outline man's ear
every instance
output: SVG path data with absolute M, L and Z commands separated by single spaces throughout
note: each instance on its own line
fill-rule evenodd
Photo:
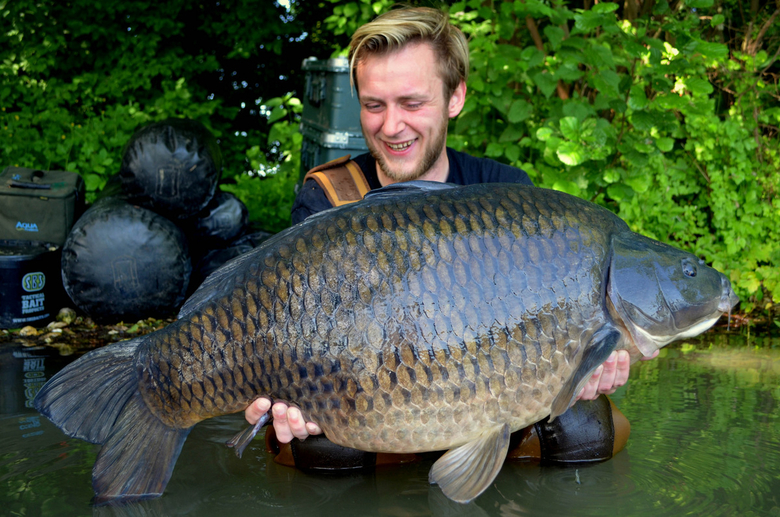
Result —
M 453 118 L 457 116 L 461 111 L 464 105 L 465 101 L 466 89 L 466 85 L 464 81 L 461 81 L 454 91 L 449 101 L 448 110 L 448 114 L 449 118 Z

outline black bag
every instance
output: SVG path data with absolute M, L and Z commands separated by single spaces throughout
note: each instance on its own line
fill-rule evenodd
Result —
M 61 263 L 63 284 L 66 292 L 77 306 L 97 321 L 134 321 L 152 316 L 158 318 L 175 313 L 184 300 L 192 268 L 186 238 L 179 228 L 166 218 L 151 211 L 128 203 L 120 199 L 105 198 L 95 204 L 78 220 L 63 246 Z
M 84 182 L 78 174 L 65 171 L 46 171 L 17 167 L 6 167 L 0 175 L 0 240 L 17 240 L 38 241 L 62 245 L 75 221 L 84 209 Z
M 128 200 L 172 219 L 188 218 L 205 208 L 213 196 L 221 174 L 221 153 L 216 139 L 202 123 L 188 119 L 169 119 L 150 124 L 138 130 L 126 145 L 119 173 L 123 191 Z

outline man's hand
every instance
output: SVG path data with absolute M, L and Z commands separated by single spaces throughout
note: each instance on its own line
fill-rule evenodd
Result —
M 276 437 L 280 443 L 289 443 L 294 437 L 300 440 L 305 440 L 310 435 L 322 434 L 322 430 L 317 424 L 310 422 L 305 422 L 299 409 L 295 407 L 288 407 L 284 402 L 278 402 L 273 405 L 272 411 L 273 417 L 273 425 L 276 432 Z M 258 421 L 260 417 L 271 409 L 271 402 L 268 398 L 262 397 L 253 402 L 245 411 L 245 417 L 248 422 L 253 425 Z
M 629 374 L 630 358 L 629 352 L 625 350 L 613 351 L 604 363 L 595 370 L 588 382 L 582 389 L 576 400 L 595 400 L 600 394 L 612 394 L 621 386 L 627 382 Z M 658 356 L 658 350 L 651 356 L 642 358 L 642 360 L 649 360 Z

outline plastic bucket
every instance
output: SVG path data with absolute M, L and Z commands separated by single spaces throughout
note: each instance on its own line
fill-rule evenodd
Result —
M 18 240 L 0 240 L 0 316 L 0 328 L 17 328 L 29 325 L 40 327 L 44 326 L 54 319 L 63 304 L 67 304 L 61 276 L 61 248 L 55 244 Z

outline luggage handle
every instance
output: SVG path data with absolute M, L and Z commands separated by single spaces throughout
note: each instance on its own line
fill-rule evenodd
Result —
M 16 174 L 8 183 L 9 186 L 15 188 L 40 189 L 51 189 L 51 184 L 45 183 L 38 183 L 34 181 L 44 177 L 45 173 L 39 170 L 34 170 L 31 175 L 31 181 L 22 181 L 19 174 Z
M 51 184 L 43 184 L 30 182 L 26 182 L 17 180 L 12 180 L 8 183 L 10 187 L 18 188 L 35 189 L 51 189 Z

